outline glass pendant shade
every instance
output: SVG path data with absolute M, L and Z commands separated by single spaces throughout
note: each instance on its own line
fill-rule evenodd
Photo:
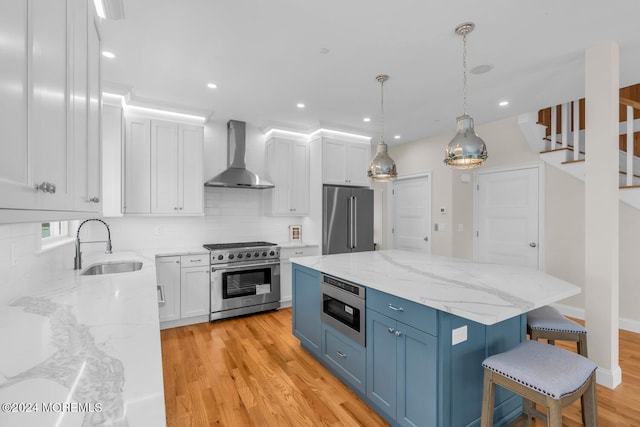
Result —
M 397 174 L 396 165 L 392 158 L 388 155 L 387 148 L 387 144 L 381 140 L 376 147 L 376 153 L 369 166 L 368 173 L 368 177 L 374 181 L 382 182 L 397 179 Z
M 472 118 L 466 114 L 457 118 L 457 131 L 455 136 L 449 143 L 446 149 L 444 163 L 453 168 L 458 169 L 470 169 L 480 167 L 488 157 L 485 143 L 475 132 Z

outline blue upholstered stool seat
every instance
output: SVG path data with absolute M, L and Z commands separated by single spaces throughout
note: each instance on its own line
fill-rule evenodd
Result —
M 589 378 L 592 373 L 596 370 L 597 366 L 594 362 L 575 353 L 539 342 L 530 340 L 522 343 L 513 349 L 506 352 L 489 357 L 482 363 L 484 367 L 554 399 L 558 399 L 579 389 Z
M 550 306 L 544 306 L 527 313 L 527 323 L 529 328 L 545 331 L 566 332 L 566 333 L 585 334 L 587 333 L 586 329 L 581 325 L 565 317 L 556 309 Z

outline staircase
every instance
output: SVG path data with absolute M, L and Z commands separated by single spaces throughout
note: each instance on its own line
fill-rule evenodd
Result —
M 585 145 L 585 126 L 584 122 L 585 100 L 581 99 L 556 106 L 549 107 L 538 112 L 520 115 L 518 119 L 520 127 L 532 150 L 541 154 L 540 158 L 549 164 L 581 180 L 585 181 L 585 158 L 588 154 L 588 149 Z M 619 194 L 620 200 L 640 210 L 640 100 L 640 84 L 620 89 L 619 170 Z

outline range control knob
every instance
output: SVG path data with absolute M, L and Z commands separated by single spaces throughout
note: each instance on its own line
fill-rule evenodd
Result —
M 262 254 L 263 257 L 266 257 L 267 256 L 267 252 L 265 251 L 263 251 Z
M 231 254 L 227 257 L 230 259 L 234 259 L 234 255 L 232 254 Z
M 242 259 L 243 258 L 243 254 L 241 253 L 240 252 L 237 256 L 238 259 Z
M 273 256 L 275 253 L 272 249 L 269 253 L 270 256 Z
M 223 260 L 224 256 L 222 255 L 218 255 L 217 259 L 219 260 Z
M 254 257 L 257 257 L 255 258 L 259 257 L 260 253 L 259 255 L 259 252 L 255 252 L 254 255 Z
M 245 257 L 247 258 L 251 258 L 251 253 L 246 253 Z

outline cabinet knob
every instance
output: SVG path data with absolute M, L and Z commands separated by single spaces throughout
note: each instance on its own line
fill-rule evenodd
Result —
M 53 194 L 56 192 L 56 185 L 45 181 L 40 184 L 35 184 L 34 187 L 36 191 L 40 191 L 48 193 Z
M 400 337 L 402 334 L 402 332 L 398 330 L 395 331 L 395 336 L 398 337 Z
M 389 333 L 394 333 L 395 331 L 395 329 L 391 327 L 389 327 L 388 330 Z
M 534 248 L 538 245 L 534 242 L 533 242 L 528 245 L 533 248 Z
M 92 203 L 99 203 L 100 201 L 101 200 L 97 197 L 93 197 L 87 200 L 89 201 L 87 202 Z

